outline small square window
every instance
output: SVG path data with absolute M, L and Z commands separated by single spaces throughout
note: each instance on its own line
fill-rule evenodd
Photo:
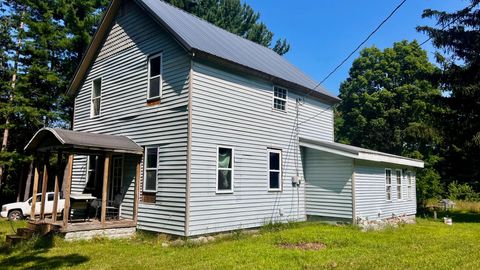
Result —
M 286 89 L 275 86 L 274 89 L 273 108 L 277 110 L 284 111 L 286 111 L 287 105 L 287 91 Z
M 221 193 L 224 192 L 233 192 L 233 156 L 234 158 L 233 152 L 233 148 L 219 147 L 217 153 L 217 192 Z

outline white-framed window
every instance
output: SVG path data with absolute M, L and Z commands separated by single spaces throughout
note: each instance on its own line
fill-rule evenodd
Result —
M 279 86 L 274 86 L 273 89 L 274 94 L 273 99 L 273 108 L 280 111 L 286 111 L 287 109 L 287 96 L 288 92 L 285 88 L 277 87 Z
M 402 200 L 403 198 L 403 194 L 402 171 L 400 170 L 396 170 L 396 180 L 397 188 L 396 190 L 397 194 L 397 198 L 398 200 Z
M 216 175 L 217 173 L 216 193 L 233 193 L 234 165 L 234 149 L 230 147 L 226 147 L 218 146 L 217 149 L 217 170 Z
M 414 189 L 413 191 L 413 186 L 414 176 L 412 172 L 411 171 L 407 171 L 407 191 L 408 195 L 407 195 L 409 200 L 413 199 Z
M 91 105 L 91 117 L 96 117 L 100 115 L 101 111 L 101 100 L 102 84 L 102 80 L 101 78 L 97 78 L 92 81 Z
M 156 192 L 157 190 L 158 165 L 158 147 L 145 147 L 144 164 L 144 171 L 143 192 Z
M 281 150 L 273 149 L 268 149 L 267 151 L 268 165 L 268 175 L 269 183 L 268 181 L 269 186 L 268 190 L 271 191 L 281 191 L 282 189 L 282 152 Z
M 392 199 L 392 173 L 391 169 L 386 169 L 385 172 L 385 176 L 386 194 L 386 199 L 387 201 L 391 201 Z
M 162 95 L 162 53 L 151 55 L 148 60 L 148 86 L 147 99 L 159 99 Z

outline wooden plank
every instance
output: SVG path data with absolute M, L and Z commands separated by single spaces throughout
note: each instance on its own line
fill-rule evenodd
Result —
M 35 170 L 34 177 L 32 201 L 31 208 L 30 219 L 33 220 L 35 219 L 36 197 L 37 197 L 38 187 L 39 174 L 38 169 L 38 164 L 35 165 Z
M 55 181 L 54 186 L 54 199 L 52 211 L 52 218 L 53 222 L 56 222 L 57 218 L 58 207 L 59 191 L 59 175 L 61 171 L 62 152 L 58 152 L 57 159 L 57 168 L 54 181 Z
M 110 168 L 110 162 L 112 154 L 111 153 L 107 153 L 105 157 L 104 168 L 103 184 L 102 195 L 101 219 L 101 223 L 105 225 L 106 217 L 107 197 L 109 176 Z
M 43 220 L 44 220 L 45 214 L 45 206 L 47 199 L 48 199 L 46 195 L 48 184 L 48 170 L 49 154 L 46 154 L 45 157 L 45 162 L 43 168 L 42 188 L 42 196 L 40 212 L 40 219 Z
M 65 201 L 64 206 L 63 225 L 64 229 L 66 229 L 68 225 L 69 214 L 70 212 L 70 201 L 71 185 L 72 179 L 73 159 L 74 155 L 73 154 L 69 154 L 68 158 L 67 169 L 67 174 L 65 180 Z
M 138 220 L 138 214 L 139 200 L 140 184 L 140 180 L 141 168 L 140 170 L 141 162 L 141 157 L 139 157 L 137 163 L 136 167 L 136 171 L 134 197 L 133 214 L 133 218 L 135 222 L 135 224 Z

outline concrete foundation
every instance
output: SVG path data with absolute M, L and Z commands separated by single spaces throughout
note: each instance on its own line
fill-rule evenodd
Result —
M 103 229 L 89 230 L 81 231 L 67 232 L 65 235 L 65 241 L 85 240 L 89 240 L 93 238 L 107 238 L 111 239 L 130 238 L 134 235 L 136 231 L 136 227 L 131 227 L 127 228 L 113 228 Z

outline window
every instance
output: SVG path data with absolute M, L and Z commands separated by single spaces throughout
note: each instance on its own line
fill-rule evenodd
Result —
M 217 193 L 226 193 L 233 192 L 233 178 L 234 168 L 233 164 L 234 160 L 233 161 L 234 155 L 233 148 L 222 147 L 218 147 L 217 154 Z
M 392 201 L 392 195 L 391 197 L 392 189 L 391 171 L 390 169 L 386 169 L 385 171 L 386 183 L 386 200 L 390 201 L 391 199 Z
M 397 192 L 397 198 L 398 200 L 402 200 L 403 199 L 403 195 L 402 178 L 402 171 L 400 170 L 396 170 L 396 174 Z
M 91 104 L 91 117 L 95 117 L 100 115 L 101 109 L 101 82 L 101 77 L 97 79 L 93 80 L 92 85 Z
M 96 186 L 97 188 L 98 176 L 96 172 L 98 171 L 99 156 L 92 155 L 87 157 L 87 177 L 86 190 L 90 191 L 95 190 Z
M 54 194 L 52 193 L 47 194 L 48 197 L 47 198 L 48 201 L 53 201 L 54 199 Z
M 156 192 L 157 186 L 158 164 L 158 148 L 156 147 L 147 147 L 145 150 L 145 160 L 144 165 L 145 167 L 143 189 L 144 192 Z
M 287 99 L 287 91 L 286 89 L 275 86 L 274 88 L 274 92 L 273 107 L 274 109 L 282 111 L 286 111 Z
M 411 200 L 413 197 L 413 176 L 411 171 L 407 171 L 407 189 L 408 195 L 407 195 L 409 200 Z
M 281 183 L 282 185 L 281 176 L 282 175 L 281 164 L 282 160 L 281 151 L 279 150 L 268 149 L 268 166 L 269 190 L 274 191 L 281 191 L 282 188 Z
M 162 56 L 160 53 L 149 58 L 148 71 L 148 94 L 147 98 L 150 99 L 157 99 L 161 97 L 162 93 Z

